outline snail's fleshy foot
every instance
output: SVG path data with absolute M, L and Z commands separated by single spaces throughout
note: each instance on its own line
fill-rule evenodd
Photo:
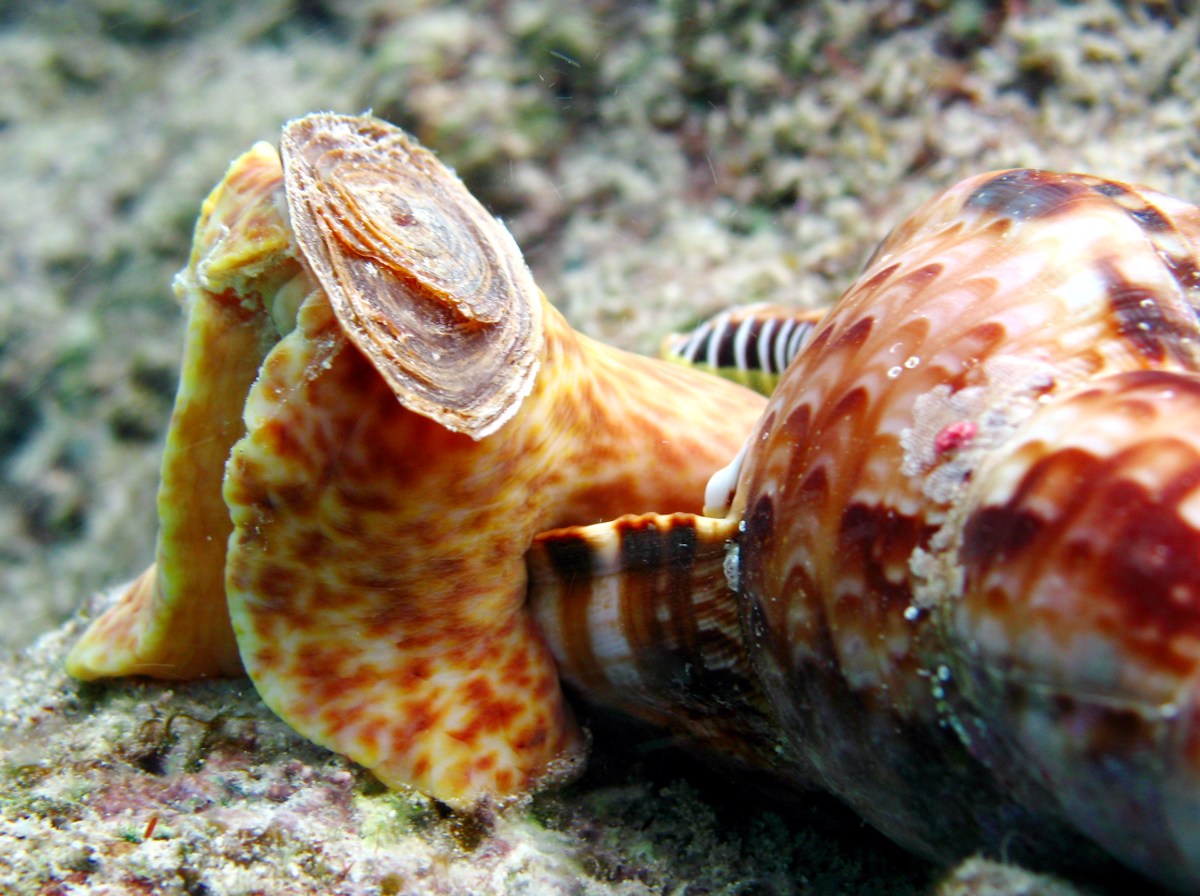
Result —
M 552 656 L 527 607 L 525 554 L 537 531 L 659 507 L 699 510 L 705 479 L 735 453 L 762 407 L 762 398 L 719 379 L 600 346 L 575 334 L 535 287 L 509 235 L 435 158 L 396 129 L 374 119 L 319 115 L 285 130 L 286 179 L 274 150 L 262 143 L 237 161 L 204 206 L 190 266 L 176 281 L 189 309 L 189 343 L 163 469 L 157 571 L 80 643 L 72 671 L 83 677 L 173 668 L 180 678 L 246 669 L 267 704 L 302 734 L 361 763 L 391 788 L 414 787 L 459 808 L 506 802 L 577 771 L 584 742 L 563 700 Z M 93 657 L 106 651 L 116 661 L 99 670 Z M 180 659 L 190 636 L 196 641 L 195 659 Z M 215 636 L 192 637 L 205 624 Z
M 196 229 L 190 265 L 177 277 L 176 289 L 189 312 L 180 380 L 166 442 L 158 498 L 159 530 L 155 562 L 114 606 L 91 626 L 67 658 L 68 673 L 83 679 L 136 674 L 175 679 L 241 674 L 241 665 L 225 605 L 224 574 L 226 543 L 231 527 L 220 489 L 229 450 L 244 430 L 240 412 L 267 349 L 276 337 L 265 303 L 300 275 L 297 261 L 289 253 L 286 223 L 279 213 L 283 178 L 276 153 L 261 143 L 232 163 L 226 177 L 205 201 Z
M 515 470 L 522 459 L 522 441 L 474 440 L 404 408 L 366 360 L 347 343 L 323 358 L 333 320 L 322 295 L 300 310 L 297 327 L 272 350 L 247 402 L 247 435 L 233 450 L 224 491 L 234 524 L 227 582 L 231 613 L 246 667 L 267 704 L 306 737 L 355 759 L 391 787 L 412 786 L 457 807 L 526 792 L 573 762 L 582 742 L 562 698 L 552 660 L 525 608 L 523 555 L 529 513 L 524 490 L 496 471 Z

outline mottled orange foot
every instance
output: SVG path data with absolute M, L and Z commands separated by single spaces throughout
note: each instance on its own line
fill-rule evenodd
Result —
M 282 245 L 230 236 L 220 257 L 247 256 L 224 274 L 233 284 L 218 298 L 250 314 L 261 336 L 243 356 L 258 374 L 238 380 L 244 424 L 224 470 L 223 501 L 201 527 L 222 546 L 188 575 L 225 569 L 224 585 L 204 594 L 163 580 L 137 613 L 169 646 L 185 609 L 229 625 L 212 592 L 226 597 L 239 657 L 266 702 L 302 734 L 367 766 L 390 786 L 411 785 L 458 806 L 516 796 L 577 766 L 582 742 L 561 695 L 554 662 L 526 604 L 526 554 L 537 531 L 659 508 L 699 511 L 708 474 L 735 454 L 764 401 L 742 388 L 680 367 L 618 352 L 576 335 L 538 292 L 510 236 L 435 159 L 396 129 L 374 119 L 318 115 L 291 123 L 284 134 L 287 216 Z M 282 213 L 279 158 L 262 149 L 274 162 L 272 188 L 246 198 L 245 217 L 255 221 Z M 117 644 L 123 627 L 100 620 L 88 650 Z M 266 244 L 278 249 L 267 261 L 250 257 L 250 248 Z M 194 259 L 184 281 L 210 273 Z M 256 279 L 270 276 L 273 289 L 255 288 Z M 222 461 L 240 430 L 219 447 Z

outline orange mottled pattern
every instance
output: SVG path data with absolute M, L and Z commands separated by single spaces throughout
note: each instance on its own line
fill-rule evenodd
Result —
M 535 533 L 551 526 L 609 518 L 624 507 L 698 506 L 706 476 L 736 450 L 760 405 L 752 393 L 675 367 L 622 355 L 577 337 L 547 305 L 547 342 L 536 386 L 513 419 L 493 435 L 475 442 L 402 407 L 370 364 L 342 338 L 323 294 L 317 294 L 301 310 L 297 328 L 271 351 L 246 405 L 247 435 L 232 453 L 225 491 L 235 528 L 226 582 L 245 667 L 268 704 L 303 734 L 364 764 L 390 786 L 411 785 L 456 805 L 521 793 L 576 760 L 582 742 L 563 703 L 554 665 L 526 607 L 525 554 Z
M 539 321 L 534 390 L 496 433 L 477 441 L 406 408 L 378 371 L 347 340 L 325 294 L 299 256 L 287 219 L 281 163 L 274 149 L 261 143 L 238 160 L 203 206 L 190 265 L 176 281 L 189 313 L 188 344 L 164 462 L 157 563 L 87 633 L 70 656 L 69 671 L 80 677 L 132 674 L 182 678 L 247 671 L 269 705 L 303 734 L 368 766 L 390 786 L 414 786 L 456 805 L 509 798 L 577 767 L 582 741 L 562 698 L 554 665 L 526 606 L 525 552 L 540 529 L 605 519 L 631 509 L 699 509 L 706 477 L 734 454 L 764 402 L 753 393 L 712 378 L 610 349 L 576 335 L 533 287 L 508 299 L 534 303 L 526 319 Z M 464 202 L 460 183 L 446 200 Z

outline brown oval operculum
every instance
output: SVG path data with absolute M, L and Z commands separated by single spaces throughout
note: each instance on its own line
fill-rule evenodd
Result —
M 542 298 L 510 234 L 468 191 L 456 176 L 399 128 L 369 116 L 314 114 L 291 122 L 284 128 L 281 144 L 291 221 L 301 253 L 328 295 L 341 327 L 389 385 L 404 406 L 454 431 L 480 438 L 494 431 L 513 415 L 533 386 L 542 339 Z

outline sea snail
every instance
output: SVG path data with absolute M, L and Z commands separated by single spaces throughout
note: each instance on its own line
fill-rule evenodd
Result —
M 590 698 L 671 727 L 788 783 L 826 786 L 901 845 L 942 860 L 984 847 L 1021 857 L 1105 852 L 1157 881 L 1186 890 L 1200 885 L 1200 731 L 1196 698 L 1200 651 L 1200 209 L 1158 193 L 1093 177 L 1018 170 L 975 176 L 934 199 L 891 233 L 858 281 L 825 315 L 791 314 L 804 333 L 777 354 L 766 349 L 790 312 L 759 311 L 778 323 L 709 328 L 714 366 L 790 363 L 769 400 L 699 371 L 616 352 L 573 333 L 536 290 L 509 236 L 432 157 L 395 128 L 371 118 L 314 115 L 285 126 L 281 158 L 263 143 L 235 162 L 202 211 L 191 261 L 176 283 L 190 315 L 184 370 L 164 460 L 157 563 L 88 630 L 67 661 L 75 676 L 249 674 L 266 702 L 301 733 L 364 764 L 390 786 L 413 785 L 458 806 L 516 795 L 575 768 L 582 741 L 559 692 L 559 675 Z
M 979 847 L 1040 862 L 1088 864 L 1102 851 L 1163 884 L 1194 893 L 1200 881 L 1200 208 L 1152 191 L 1089 176 L 1015 170 L 971 177 L 929 202 L 884 240 L 860 277 L 802 342 L 734 463 L 710 483 L 707 515 L 631 515 L 609 524 L 542 533 L 531 554 L 534 612 L 563 676 L 597 700 L 684 731 L 786 781 L 829 788 L 890 838 L 924 855 L 944 860 Z M 721 367 L 735 363 L 739 326 L 711 326 L 698 340 Z M 744 364 L 772 354 L 742 351 Z
M 312 115 L 286 125 L 280 151 L 261 143 L 236 160 L 203 205 L 189 263 L 175 284 L 189 316 L 183 366 L 163 462 L 156 561 L 85 633 L 67 659 L 69 673 L 84 679 L 133 674 L 179 679 L 248 673 L 267 705 L 304 736 L 360 762 L 390 787 L 411 785 L 456 806 L 508 798 L 572 771 L 584 741 L 563 699 L 555 667 L 528 608 L 525 554 L 538 531 L 667 507 L 700 511 L 705 479 L 733 454 L 762 409 L 762 398 L 734 384 L 673 364 L 619 352 L 574 333 L 538 291 L 510 235 L 434 157 L 397 128 L 371 117 Z

